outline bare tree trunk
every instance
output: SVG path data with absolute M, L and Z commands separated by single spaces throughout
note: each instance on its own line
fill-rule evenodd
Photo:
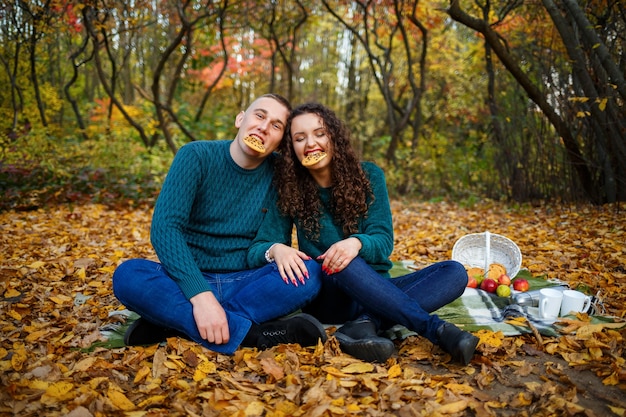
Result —
M 11 132 L 9 133 L 10 137 L 14 136 L 18 125 L 19 115 L 22 112 L 24 100 L 22 92 L 18 86 L 16 79 L 19 61 L 19 57 L 21 42 L 16 40 L 15 45 L 15 58 L 12 69 L 9 62 L 5 60 L 3 55 L 0 55 L 0 59 L 6 70 L 7 75 L 9 76 L 10 86 L 12 114 Z
M 40 20 L 43 20 L 40 15 L 33 13 L 26 2 L 20 1 L 20 6 L 24 12 L 31 16 L 31 32 L 29 35 L 29 53 L 30 77 L 41 121 L 43 126 L 47 126 L 48 124 L 45 112 L 45 106 L 42 100 L 37 71 L 37 61 L 36 57 L 37 51 L 37 46 L 39 34 L 37 27 L 41 24 Z M 49 0 L 42 6 L 42 10 L 48 11 Z
M 93 54 L 84 61 L 78 64 L 76 60 L 86 49 L 89 43 L 89 36 L 86 34 L 80 47 L 70 55 L 70 60 L 72 64 L 72 74 L 68 82 L 65 84 L 64 89 L 65 94 L 70 103 L 73 110 L 79 127 L 81 131 L 81 134 L 85 140 L 89 138 L 86 133 L 86 127 L 77 101 L 71 94 L 70 90 L 72 86 L 78 78 L 78 68 L 83 64 L 91 59 Z
M 195 122 L 199 122 L 203 114 L 204 109 L 208 100 L 210 97 L 213 90 L 221 79 L 226 70 L 229 58 L 229 56 L 225 42 L 225 30 L 224 25 L 225 19 L 225 12 L 229 2 L 225 0 L 219 9 L 218 13 L 219 35 L 220 43 L 222 54 L 222 59 L 223 65 L 217 77 L 213 80 L 211 84 L 207 86 L 202 98 L 200 105 L 197 110 L 194 120 Z
M 405 94 L 394 90 L 392 81 L 394 64 L 391 52 L 397 32 L 405 33 L 405 42 L 407 38 L 405 32 L 403 15 L 404 11 L 399 0 L 388 3 L 378 4 L 357 2 L 355 13 L 360 13 L 360 17 L 354 21 L 362 22 L 362 26 L 353 26 L 335 11 L 328 1 L 324 0 L 322 2 L 328 12 L 357 38 L 367 54 L 368 62 L 379 90 L 386 104 L 386 120 L 391 139 L 386 152 L 386 158 L 394 164 L 398 163 L 396 154 L 402 136 L 407 127 L 411 125 L 411 121 L 419 123 L 419 119 L 412 119 L 419 110 L 418 106 L 420 102 L 422 91 L 413 78 L 415 74 L 413 70 L 408 71 L 410 90 Z M 383 37 L 379 37 L 379 33 L 367 24 L 378 19 L 372 14 L 377 6 L 382 9 L 381 13 L 388 13 L 392 10 L 395 14 L 396 26 L 389 27 L 389 32 Z M 413 65 L 412 49 L 404 43 L 404 54 L 408 64 Z M 426 50 L 426 44 L 422 45 L 422 55 Z M 413 25 L 417 23 L 414 15 Z M 418 1 L 414 1 L 414 10 Z M 424 34 L 424 29 L 420 28 Z
M 82 9 L 82 14 L 85 27 L 91 39 L 94 46 L 94 61 L 96 69 L 100 82 L 108 96 L 110 97 L 112 105 L 115 105 L 128 123 L 136 130 L 145 146 L 149 147 L 151 142 L 147 136 L 143 127 L 136 122 L 128 113 L 123 105 L 119 101 L 115 95 L 115 90 L 109 82 L 103 68 L 99 51 L 101 45 L 98 34 L 95 29 L 99 22 L 94 22 L 96 15 L 96 10 L 90 7 L 86 7 Z M 101 32 L 105 39 L 107 35 L 102 30 Z M 107 52 L 109 57 L 112 56 L 110 52 Z M 115 84 L 115 79 L 113 79 L 112 84 Z M 103 44 L 108 47 L 106 43 Z
M 625 83 L 621 74 L 610 76 L 615 70 L 615 66 L 612 62 L 604 45 L 594 31 L 580 24 L 591 25 L 576 4 L 566 1 L 568 16 L 574 16 L 578 31 L 586 42 L 582 46 L 578 41 L 579 37 L 552 0 L 543 0 L 544 5 L 560 34 L 572 64 L 574 76 L 582 90 L 585 100 L 577 104 L 583 106 L 590 115 L 581 121 L 596 133 L 588 141 L 594 141 L 596 146 L 587 148 L 595 149 L 597 155 L 589 155 L 601 174 L 600 183 L 607 202 L 615 202 L 618 198 L 618 188 L 616 173 L 621 171 L 621 167 L 626 159 L 626 136 L 622 132 L 626 132 L 623 120 L 618 114 L 613 98 L 600 91 L 610 82 L 603 77 L 605 71 L 616 85 Z M 598 63 L 590 70 L 594 73 L 595 82 L 586 66 L 588 62 L 592 65 Z M 599 108 L 602 100 L 606 103 L 604 109 Z M 586 56 L 584 50 L 593 51 Z M 621 93 L 619 86 L 615 89 Z M 596 52 L 599 48 L 604 50 Z
M 178 4 L 177 9 L 182 27 L 178 33 L 165 50 L 154 71 L 152 87 L 152 100 L 155 107 L 155 112 L 168 146 L 173 153 L 176 153 L 178 149 L 173 140 L 169 127 L 169 121 L 167 117 L 167 109 L 171 109 L 171 105 L 174 93 L 182 71 L 184 64 L 191 52 L 191 48 L 186 48 L 185 53 L 179 60 L 178 64 L 171 79 L 171 83 L 167 90 L 165 103 L 161 102 L 161 79 L 163 76 L 165 66 L 171 56 L 186 38 L 188 46 L 192 44 L 191 39 L 193 29 L 192 25 L 185 16 L 185 6 Z M 154 146 L 154 142 L 150 144 Z
M 447 11 L 452 19 L 482 34 L 502 63 L 525 91 L 529 97 L 542 111 L 560 135 L 567 150 L 570 161 L 576 170 L 579 180 L 587 197 L 595 203 L 600 203 L 601 199 L 596 188 L 586 161 L 583 157 L 578 144 L 567 124 L 558 114 L 538 88 L 532 82 L 503 45 L 499 36 L 486 21 L 472 17 L 464 12 L 459 5 L 459 0 L 451 0 Z

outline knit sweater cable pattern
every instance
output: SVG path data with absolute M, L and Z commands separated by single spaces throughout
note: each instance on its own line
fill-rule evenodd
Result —
M 393 249 L 393 242 L 394 236 L 391 211 L 384 173 L 378 166 L 369 162 L 362 162 L 362 167 L 369 178 L 374 196 L 366 217 L 358 220 L 358 233 L 349 236 L 358 238 L 363 243 L 359 254 L 366 262 L 382 275 L 388 277 L 392 264 L 389 257 Z M 291 237 L 292 225 L 297 223 L 297 219 L 292 219 L 287 216 L 281 215 L 275 203 L 270 205 L 270 209 L 248 253 L 248 262 L 250 266 L 257 267 L 266 263 L 264 253 L 272 244 L 278 242 L 290 245 L 292 241 Z M 341 227 L 335 223 L 329 210 L 330 188 L 319 188 L 320 196 L 323 203 L 323 210 L 320 220 L 320 238 L 314 241 L 305 237 L 303 232 L 298 229 L 297 236 L 299 249 L 311 257 L 315 258 L 326 251 L 333 244 L 345 238 Z
M 273 199 L 270 195 L 274 155 L 267 158 L 259 167 L 249 170 L 238 166 L 230 155 L 229 148 L 232 141 L 200 141 L 188 143 L 179 149 L 168 172 L 155 206 L 151 227 L 151 242 L 160 261 L 170 277 L 176 281 L 188 299 L 201 292 L 212 290 L 211 285 L 202 277 L 202 272 L 230 272 L 248 269 L 246 258 L 247 251 Z

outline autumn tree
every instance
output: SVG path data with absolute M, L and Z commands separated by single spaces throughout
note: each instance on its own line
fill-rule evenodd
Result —
M 421 98 L 423 93 L 425 73 L 425 62 L 427 46 L 427 29 L 419 20 L 417 12 L 418 1 L 395 0 L 387 3 L 363 2 L 336 2 L 322 1 L 325 7 L 353 36 L 364 50 L 375 82 L 386 106 L 386 121 L 391 139 L 386 152 L 387 159 L 397 163 L 396 154 L 405 130 L 411 126 L 413 145 L 417 139 L 421 125 Z
M 551 1 L 547 0 L 542 3 L 558 31 L 567 59 L 561 59 L 558 66 L 551 66 L 539 74 L 531 74 L 523 68 L 527 58 L 509 47 L 504 33 L 498 32 L 491 19 L 492 14 L 471 15 L 469 11 L 461 7 L 460 2 L 452 0 L 447 11 L 453 19 L 475 30 L 483 36 L 489 52 L 493 52 L 551 124 L 562 143 L 569 163 L 576 174 L 575 183 L 580 184 L 587 198 L 598 203 L 622 200 L 626 197 L 626 173 L 621 162 L 626 156 L 624 147 L 626 131 L 624 127 L 624 78 L 617 70 L 618 66 L 609 52 L 605 42 L 613 42 L 613 51 L 620 52 L 624 25 L 623 8 L 619 2 L 613 2 L 609 8 L 601 11 L 592 1 L 589 6 L 595 21 L 611 21 L 610 25 L 593 25 L 575 2 L 565 1 L 560 9 Z M 500 9 L 500 19 L 523 6 L 518 2 L 509 2 Z M 540 13 L 535 11 L 534 16 L 541 18 Z M 535 56 L 539 63 L 542 57 Z M 601 31 L 600 35 L 593 28 Z

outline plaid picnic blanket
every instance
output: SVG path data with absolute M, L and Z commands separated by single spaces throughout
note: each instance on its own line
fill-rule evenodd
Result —
M 531 325 L 541 334 L 547 336 L 559 336 L 558 330 L 559 326 L 558 321 L 541 319 L 537 307 L 529 306 L 520 306 L 514 303 L 511 297 L 500 297 L 480 289 L 466 288 L 463 294 L 458 299 L 434 312 L 442 319 L 452 323 L 467 331 L 474 332 L 482 330 L 501 332 L 506 336 L 513 336 L 533 332 Z M 515 278 L 523 278 L 529 280 L 530 290 L 538 290 L 542 288 L 551 287 L 566 289 L 570 288 L 566 283 L 556 280 L 548 280 L 542 277 L 534 277 L 528 270 L 522 269 Z M 392 277 L 406 274 L 415 271 L 410 261 L 395 262 L 391 271 Z M 395 326 L 386 335 L 392 338 L 404 338 L 414 333 L 401 326 Z M 595 310 L 591 316 L 592 323 L 600 323 L 613 322 L 612 318 L 600 315 Z M 529 320 L 514 320 L 520 317 L 524 317 Z M 575 316 L 565 316 L 571 319 Z

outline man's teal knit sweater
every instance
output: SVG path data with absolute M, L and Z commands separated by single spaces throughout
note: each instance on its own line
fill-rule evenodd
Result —
M 229 148 L 232 141 L 223 141 L 202 141 L 192 142 L 181 147 L 175 156 L 156 203 L 151 226 L 151 242 L 160 261 L 172 279 L 176 281 L 187 298 L 212 289 L 203 277 L 201 271 L 214 272 L 230 272 L 248 269 L 246 258 L 247 251 L 273 199 L 270 195 L 275 155 L 271 155 L 257 168 L 249 170 L 238 166 L 230 155 Z
M 301 251 L 314 258 L 325 252 L 331 245 L 348 237 L 356 237 L 361 241 L 362 245 L 359 255 L 371 266 L 382 275 L 388 277 L 392 264 L 388 258 L 393 250 L 393 228 L 391 211 L 386 183 L 383 171 L 373 163 L 363 162 L 362 166 L 370 181 L 374 196 L 366 217 L 358 220 L 358 232 L 350 236 L 344 236 L 341 227 L 334 222 L 330 209 L 330 188 L 319 188 L 320 197 L 322 201 L 323 211 L 320 220 L 320 237 L 316 240 L 308 239 L 301 230 L 297 231 L 298 247 Z M 248 254 L 248 262 L 253 267 L 259 266 L 266 262 L 264 256 L 265 251 L 274 243 L 284 243 L 290 246 L 293 223 L 297 225 L 297 219 L 292 219 L 280 214 L 276 204 L 272 204 L 267 216 L 260 229 Z

